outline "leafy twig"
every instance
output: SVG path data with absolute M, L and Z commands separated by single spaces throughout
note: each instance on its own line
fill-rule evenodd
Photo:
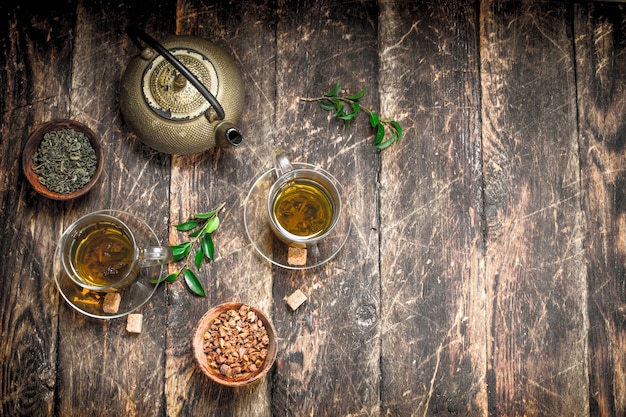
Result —
M 366 88 L 353 95 L 346 96 L 340 95 L 341 89 L 340 83 L 336 82 L 335 86 L 323 96 L 319 97 L 299 98 L 303 101 L 308 102 L 318 102 L 320 107 L 324 110 L 334 112 L 334 117 L 344 121 L 345 127 L 349 127 L 351 121 L 356 118 L 360 111 L 367 113 L 369 117 L 370 126 L 376 130 L 376 136 L 372 144 L 375 148 L 382 149 L 386 148 L 395 143 L 401 141 L 403 133 L 401 125 L 396 121 L 392 119 L 382 119 L 378 113 L 367 107 L 361 105 L 359 101 L 365 94 Z
M 211 212 L 193 214 L 190 219 L 182 223 L 175 225 L 176 229 L 182 232 L 186 232 L 191 239 L 190 241 L 183 242 L 177 245 L 169 246 L 172 249 L 174 257 L 172 262 L 185 261 L 182 267 L 178 269 L 173 273 L 159 279 L 155 282 L 174 282 L 182 273 L 189 289 L 195 294 L 203 297 L 206 296 L 203 286 L 196 274 L 190 267 L 190 261 L 192 254 L 192 249 L 196 247 L 193 264 L 198 272 L 200 271 L 203 260 L 214 261 L 214 243 L 212 237 L 212 233 L 216 231 L 220 224 L 219 213 L 224 207 L 226 203 L 223 203 Z

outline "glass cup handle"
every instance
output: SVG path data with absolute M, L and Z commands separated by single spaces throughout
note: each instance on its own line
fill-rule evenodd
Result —
M 146 267 L 160 265 L 168 263 L 173 260 L 173 254 L 172 250 L 168 247 L 148 247 L 141 249 L 140 254 L 139 263 L 141 267 Z
M 274 166 L 277 176 L 280 177 L 286 172 L 293 170 L 293 168 L 286 153 L 281 150 L 274 150 Z

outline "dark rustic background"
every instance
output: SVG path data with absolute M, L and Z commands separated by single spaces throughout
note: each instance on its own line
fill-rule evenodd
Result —
M 517 416 L 626 416 L 626 5 L 614 2 L 464 1 L 241 1 L 162 0 L 157 2 L 76 0 L 39 2 L 27 0 L 0 3 L 0 217 L 0 415 L 5 416 Z M 194 212 L 208 210 L 226 201 L 220 229 L 216 232 L 217 260 L 199 276 L 208 290 L 207 298 L 194 297 L 180 280 L 162 287 L 143 309 L 144 331 L 138 335 L 127 334 L 124 319 L 101 321 L 81 316 L 61 299 L 52 279 L 52 254 L 65 226 L 81 215 L 102 208 L 124 209 L 144 217 L 164 241 L 176 242 L 181 238 L 172 226 Z M 123 30 L 133 22 L 158 39 L 170 34 L 191 34 L 212 40 L 232 55 L 243 72 L 247 98 L 240 126 L 246 143 L 189 156 L 167 156 L 145 146 L 128 130 L 120 115 L 117 96 L 121 74 L 138 51 Z M 290 272 L 270 265 L 254 252 L 243 227 L 243 200 L 253 180 L 270 167 L 274 148 L 285 148 L 295 160 L 320 165 L 340 179 L 350 198 L 353 227 L 348 243 L 336 258 L 320 268 Z M 220 388 L 206 380 L 192 359 L 191 336 L 196 322 L 208 308 L 226 300 L 251 303 L 271 315 L 279 336 L 279 355 L 274 369 L 262 383 L 243 389 Z M 102 138 L 106 163 L 103 178 L 89 196 L 67 203 L 47 200 L 33 192 L 21 172 L 20 159 L 24 142 L 37 125 L 55 118 L 71 118 L 87 124 Z M 373 135 L 363 115 L 348 130 L 316 106 L 298 99 L 326 92 L 338 80 L 350 93 L 368 87 L 363 103 L 404 125 L 404 141 L 380 153 L 369 145 Z M 299 288 L 309 300 L 294 313 L 283 299 Z

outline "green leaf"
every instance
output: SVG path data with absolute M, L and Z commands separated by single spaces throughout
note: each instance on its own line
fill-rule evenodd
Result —
M 188 234 L 190 238 L 195 238 L 204 233 L 205 233 L 205 227 L 202 227 Z
M 333 111 L 335 110 L 335 106 L 330 101 L 326 100 L 321 100 L 319 103 L 319 105 L 323 110 L 328 111 Z
M 368 115 L 370 126 L 376 130 L 375 137 L 371 144 L 375 147 L 385 148 L 396 142 L 400 142 L 403 137 L 403 131 L 401 126 L 396 120 L 388 120 L 382 119 L 380 114 L 366 107 L 361 107 L 359 100 L 368 92 L 366 87 L 354 94 L 347 94 L 341 90 L 340 83 L 336 81 L 332 89 L 320 97 L 301 97 L 300 100 L 308 102 L 312 102 L 317 101 L 320 107 L 325 111 L 334 112 L 333 116 L 339 120 L 343 120 L 346 128 L 348 128 L 353 120 L 357 119 L 360 112 L 364 112 Z
M 370 124 L 373 128 L 374 127 L 378 126 L 380 122 L 378 113 L 372 112 L 370 114 Z
M 188 231 L 193 229 L 198 226 L 198 222 L 194 220 L 189 220 L 183 223 L 179 224 L 175 226 L 177 230 L 182 231 Z
M 173 251 L 181 250 L 187 248 L 191 246 L 191 242 L 182 242 L 181 244 L 169 246 Z
M 361 107 L 358 103 L 354 102 L 356 103 L 351 103 L 352 111 L 350 112 L 347 111 L 348 106 L 344 106 L 344 113 L 336 117 L 341 120 L 348 121 L 352 120 L 358 116 L 358 113 Z M 348 123 L 345 124 L 348 125 Z
M 204 255 L 202 247 L 201 247 L 196 251 L 195 258 L 195 265 L 198 271 L 200 271 L 202 263 L 202 261 L 204 257 Z
M 181 270 L 179 270 L 176 272 L 163 277 L 157 278 L 159 279 L 150 280 L 150 283 L 155 284 L 161 283 L 164 282 L 168 282 L 170 283 L 175 281 L 179 274 L 180 274 Z
M 364 88 L 356 94 L 346 97 L 351 100 L 355 100 L 355 101 L 359 99 L 365 94 L 366 90 L 366 88 Z
M 385 134 L 385 130 L 383 125 L 382 124 L 378 124 L 377 127 L 377 132 L 376 137 L 373 143 L 374 147 L 375 146 L 381 143 L 383 139 Z
M 216 216 L 209 220 L 206 227 L 206 233 L 209 234 L 213 233 L 219 227 L 220 223 L 219 217 Z
M 170 246 L 171 251 L 172 249 L 173 255 L 173 261 L 178 261 L 184 258 L 190 252 L 191 248 L 191 242 L 184 242 L 180 244 L 175 246 Z
M 352 120 L 357 117 L 358 113 L 358 109 L 355 113 L 353 110 L 353 112 L 345 114 L 338 116 L 336 117 L 342 120 Z
M 199 296 L 204 297 L 206 296 L 204 289 L 201 283 L 196 276 L 193 271 L 188 268 L 185 268 L 184 277 L 185 277 L 185 281 L 189 289 L 194 293 Z
M 173 257 L 172 261 L 175 262 L 179 261 L 183 259 L 187 256 L 190 251 L 191 250 L 187 250 L 185 253 L 175 254 Z
M 194 218 L 201 219 L 207 219 L 211 217 L 216 214 L 216 212 L 215 210 L 207 213 L 198 213 L 193 215 Z
M 343 114 L 344 103 L 341 100 L 334 98 L 332 100 L 333 104 L 334 103 L 336 111 L 335 116 L 338 117 Z
M 179 270 L 165 277 L 164 281 L 171 283 L 175 281 L 178 277 L 182 271 L 182 269 Z
M 397 137 L 397 134 L 394 133 L 394 134 L 390 136 L 390 138 L 381 143 L 374 145 L 374 147 L 380 149 L 384 149 L 393 144 Z
M 393 127 L 397 133 L 398 138 L 397 139 L 398 142 L 400 142 L 402 138 L 403 132 L 401 125 L 396 121 L 393 120 L 389 122 Z
M 203 238 L 201 243 L 202 245 L 202 249 L 204 253 L 209 260 L 214 260 L 214 242 L 213 242 L 211 234 L 206 234 Z
M 340 91 L 341 87 L 339 83 L 337 81 L 335 85 L 329 92 L 328 91 L 325 95 L 325 96 L 330 97 L 334 96 Z

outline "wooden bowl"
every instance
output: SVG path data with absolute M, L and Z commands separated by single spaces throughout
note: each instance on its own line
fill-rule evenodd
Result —
M 76 198 L 85 194 L 93 188 L 101 175 L 103 170 L 102 155 L 102 150 L 99 142 L 94 132 L 86 126 L 76 121 L 63 119 L 51 121 L 39 126 L 30 136 L 25 145 L 22 155 L 22 165 L 25 176 L 36 192 L 48 198 L 55 200 L 70 200 Z M 58 130 L 69 129 L 81 132 L 87 136 L 92 146 L 95 151 L 97 162 L 96 170 L 88 183 L 80 189 L 70 193 L 58 193 L 50 190 L 40 183 L 38 176 L 34 171 L 33 155 L 38 151 L 41 142 L 45 134 Z
M 193 349 L 196 360 L 204 374 L 208 376 L 211 380 L 221 385 L 232 387 L 238 387 L 245 386 L 259 380 L 265 376 L 272 366 L 277 356 L 277 346 L 275 330 L 270 320 L 260 311 L 252 306 L 232 302 L 219 305 L 208 311 L 199 321 L 193 339 Z M 267 335 L 266 355 L 261 363 L 257 362 L 256 370 L 246 371 L 260 349 L 254 347 L 242 350 L 241 340 L 245 339 L 245 331 L 247 330 L 252 340 L 261 340 L 258 330 L 257 337 L 253 337 L 254 329 L 250 327 L 253 323 L 258 324 L 259 319 L 263 326 Z M 249 320 L 243 326 L 237 325 L 242 329 L 233 342 L 231 338 L 235 332 L 229 330 L 233 328 L 226 325 L 222 326 L 226 321 L 225 316 L 230 320 L 229 313 L 233 311 L 239 312 L 243 305 L 249 307 L 249 312 L 253 313 L 258 319 L 254 321 L 250 320 L 247 312 L 242 315 L 244 320 Z M 226 361 L 221 364 L 211 359 L 215 348 L 204 349 L 207 343 L 205 338 L 224 347 L 217 355 L 222 355 Z M 222 367 L 225 363 L 228 368 L 234 370 L 229 376 L 229 371 Z M 211 330 L 217 319 L 217 325 Z M 234 363 L 228 364 L 234 357 Z M 230 347 L 225 343 L 231 341 Z M 247 368 L 240 371 L 236 368 Z M 237 323 L 236 316 L 233 322 Z M 211 334 L 212 331 L 219 332 L 217 333 Z

